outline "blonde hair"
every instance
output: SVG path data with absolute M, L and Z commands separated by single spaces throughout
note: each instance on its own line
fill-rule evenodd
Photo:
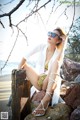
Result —
M 66 38 L 66 34 L 61 28 L 57 27 L 58 28 L 54 29 L 55 32 L 55 30 L 59 32 L 60 36 L 65 36 Z
M 57 27 L 58 28 L 54 29 L 54 31 L 58 31 L 58 32 L 60 35 L 58 39 L 60 40 L 60 43 L 57 44 L 58 47 L 62 41 L 62 38 L 60 37 L 64 36 L 66 39 L 67 35 L 66 34 L 61 28 Z

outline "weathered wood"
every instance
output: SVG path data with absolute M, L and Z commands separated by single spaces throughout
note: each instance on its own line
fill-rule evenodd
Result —
M 12 72 L 12 120 L 24 120 L 25 116 L 31 112 L 30 99 L 30 82 L 26 80 L 26 71 L 24 70 L 18 70 L 14 69 Z M 23 100 L 27 100 L 23 102 L 25 103 L 23 107 L 23 109 L 21 105 L 22 105 L 21 100 L 24 96 L 25 99 Z

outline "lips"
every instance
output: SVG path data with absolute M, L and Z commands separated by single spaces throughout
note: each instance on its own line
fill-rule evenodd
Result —
M 51 40 L 51 38 L 48 38 L 48 40 Z

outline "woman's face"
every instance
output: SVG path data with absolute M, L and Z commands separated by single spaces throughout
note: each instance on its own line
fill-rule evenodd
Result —
M 58 31 L 54 30 L 53 32 L 48 32 L 48 43 L 50 44 L 54 44 L 55 45 L 59 43 L 60 43 L 59 37 L 60 35 Z

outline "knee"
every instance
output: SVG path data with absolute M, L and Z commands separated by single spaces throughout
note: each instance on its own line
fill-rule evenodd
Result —
M 24 64 L 22 67 L 22 69 L 25 69 L 25 71 L 28 67 L 28 65 L 29 64 L 25 63 Z

